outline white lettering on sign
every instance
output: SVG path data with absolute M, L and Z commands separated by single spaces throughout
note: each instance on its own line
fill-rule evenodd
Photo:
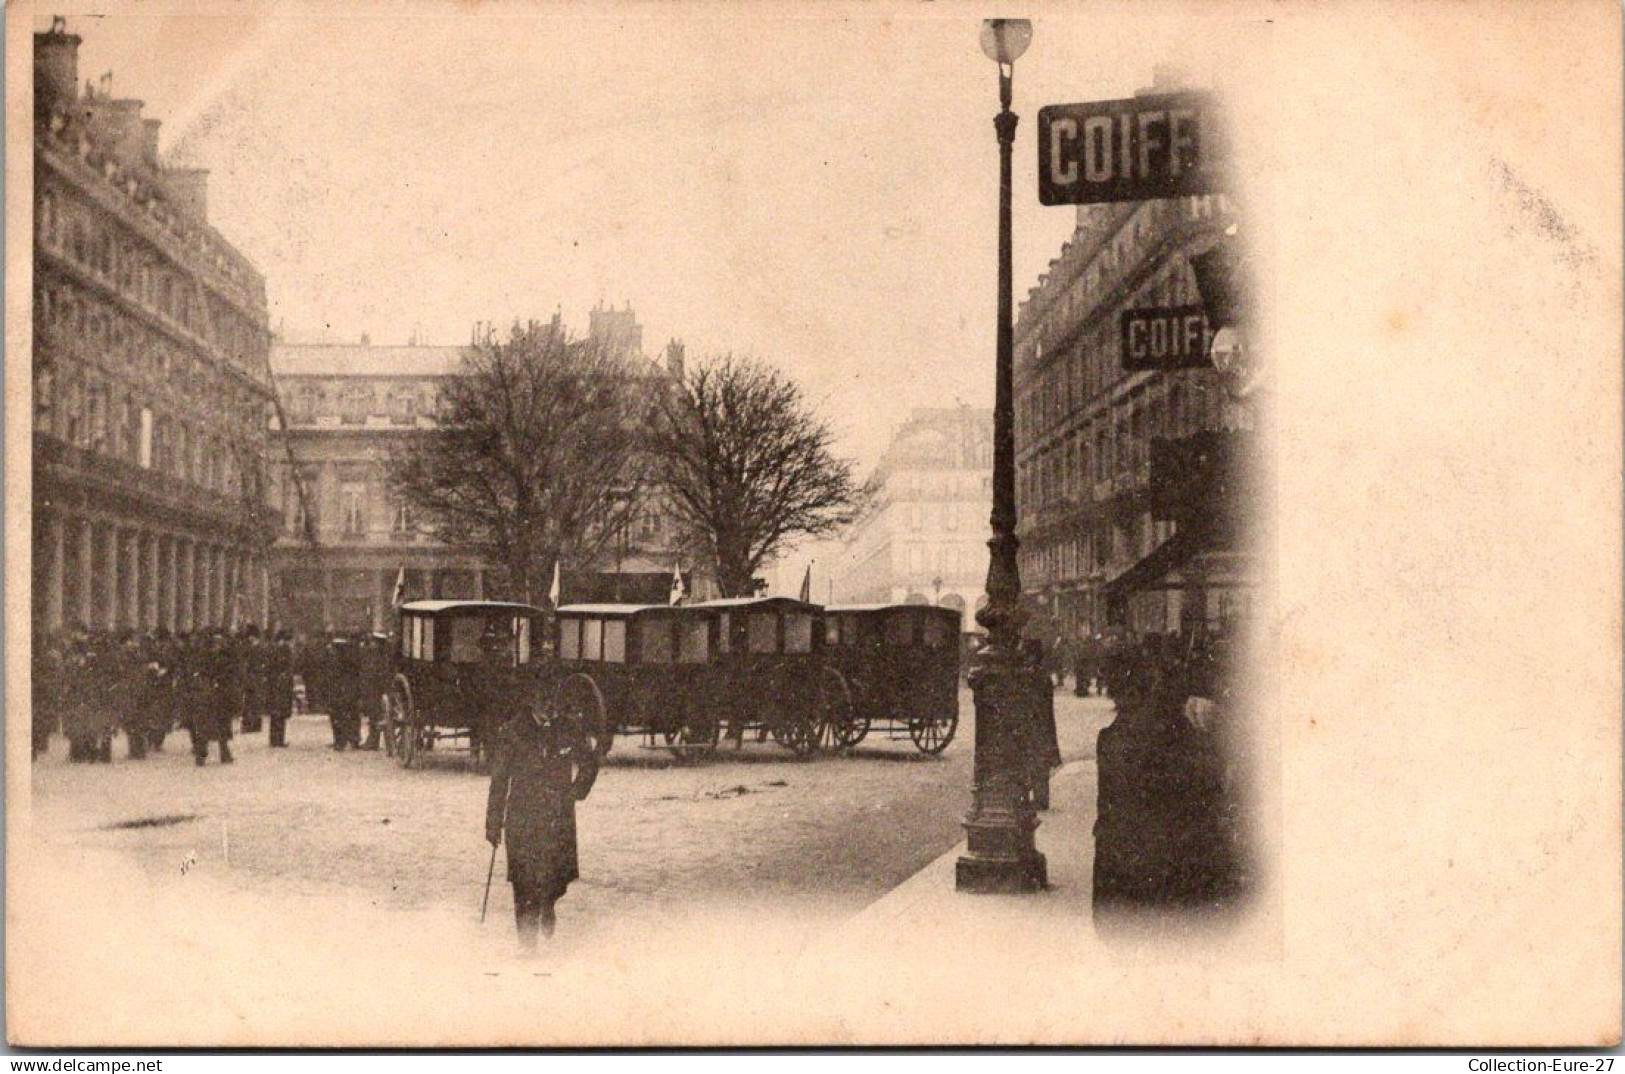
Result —
M 1123 338 L 1125 369 L 1167 369 L 1206 364 L 1208 341 L 1206 316 L 1200 307 L 1173 307 L 1164 309 L 1127 311 L 1124 315 Z
M 1078 134 L 1078 125 L 1075 119 L 1064 117 L 1051 124 L 1051 181 L 1057 183 L 1075 183 L 1078 179 L 1078 164 L 1063 147 L 1063 141 L 1075 140 Z
M 1200 93 L 1179 93 L 1088 104 L 1048 106 L 1040 111 L 1040 200 L 1045 204 L 1080 204 L 1210 194 L 1215 180 L 1206 128 L 1211 107 Z

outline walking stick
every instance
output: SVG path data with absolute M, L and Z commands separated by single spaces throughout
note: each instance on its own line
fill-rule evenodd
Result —
M 502 812 L 501 829 L 499 833 L 499 842 L 493 844 L 488 869 L 488 873 L 483 895 L 480 919 L 482 926 L 486 919 L 490 892 L 494 873 L 494 865 L 500 843 L 501 832 L 505 831 L 509 802 L 511 798 L 512 776 L 507 781 Z

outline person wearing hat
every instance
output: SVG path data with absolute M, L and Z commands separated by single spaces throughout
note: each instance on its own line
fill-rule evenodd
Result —
M 588 797 L 598 772 L 598 757 L 584 729 L 569 718 L 555 715 L 549 706 L 535 705 L 528 714 L 514 717 L 497 732 L 486 813 L 486 838 L 494 850 L 506 840 L 508 878 L 513 888 L 517 933 L 523 951 L 535 951 L 539 932 L 551 937 L 556 923 L 555 903 L 579 875 L 575 803 Z
M 263 663 L 269 718 L 268 745 L 273 748 L 286 748 L 286 727 L 293 705 L 293 657 L 290 635 L 285 630 L 278 632 L 272 645 L 267 647 Z

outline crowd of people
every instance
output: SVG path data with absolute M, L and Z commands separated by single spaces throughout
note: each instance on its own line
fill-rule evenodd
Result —
M 94 631 L 78 626 L 36 637 L 33 650 L 32 753 L 37 758 L 49 750 L 53 734 L 65 736 L 71 763 L 112 763 L 115 739 L 123 735 L 129 760 L 141 760 L 164 749 L 168 736 L 178 728 L 187 731 L 195 764 L 206 765 L 213 743 L 220 764 L 234 763 L 230 743 L 235 734 L 268 733 L 268 746 L 285 748 L 287 720 L 299 708 L 328 713 L 335 750 L 380 748 L 383 730 L 383 699 L 389 680 L 388 637 L 380 634 L 336 634 L 320 639 L 297 638 L 288 632 L 263 632 L 251 624 L 235 631 L 168 632 Z

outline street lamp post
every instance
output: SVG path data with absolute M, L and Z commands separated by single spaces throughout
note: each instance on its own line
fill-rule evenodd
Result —
M 983 51 L 999 65 L 1001 110 L 994 121 L 1000 152 L 999 255 L 993 493 L 989 566 L 986 583 L 987 604 L 975 616 L 990 638 L 970 677 L 975 707 L 975 743 L 972 808 L 966 818 L 967 850 L 956 862 L 956 890 L 975 893 L 1026 893 L 1046 887 L 1046 861 L 1033 842 L 1037 821 L 1026 789 L 1026 755 L 1037 715 L 1034 691 L 1019 651 L 1023 613 L 1017 555 L 1013 412 L 1013 354 L 1011 236 L 1012 149 L 1018 118 L 1011 110 L 1013 65 L 1031 41 L 1031 25 L 1027 19 L 985 19 L 980 37 Z

